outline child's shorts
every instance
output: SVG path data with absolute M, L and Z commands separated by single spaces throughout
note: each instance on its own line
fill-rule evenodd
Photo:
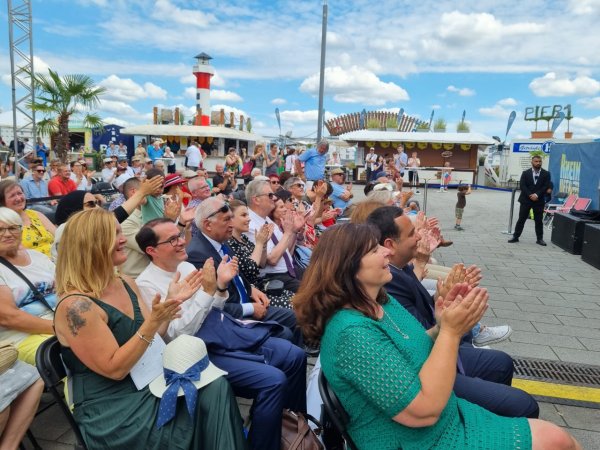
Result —
M 457 208 L 459 207 L 455 208 L 455 215 L 456 219 L 462 219 L 464 208 Z

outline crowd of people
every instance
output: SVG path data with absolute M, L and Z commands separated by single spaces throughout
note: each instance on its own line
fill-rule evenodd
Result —
M 330 144 L 325 140 L 299 154 L 292 148 L 284 162 L 276 144 L 247 153 L 230 150 L 211 180 L 203 166 L 204 155 L 194 141 L 186 152 L 186 169 L 171 171 L 164 143 L 156 141 L 125 159 L 116 145 L 107 151 L 101 178 L 120 192 L 108 205 L 103 195 L 91 193 L 92 176 L 81 159 L 68 165 L 50 162 L 52 188 L 45 192 L 47 168 L 36 160 L 21 181 L 0 181 L 0 339 L 16 345 L 20 362 L 0 377 L 11 389 L 0 397 L 0 448 L 16 448 L 33 418 L 43 387 L 32 368 L 38 346 L 54 334 L 61 344 L 63 361 L 71 373 L 73 414 L 88 448 L 188 448 L 276 450 L 280 448 L 283 409 L 319 415 L 320 398 L 314 387 L 314 374 L 322 370 L 350 416 L 348 430 L 359 448 L 579 449 L 579 444 L 561 428 L 538 419 L 539 407 L 531 395 L 512 387 L 513 361 L 507 353 L 483 347 L 508 338 L 510 326 L 486 327 L 480 322 L 490 300 L 477 267 L 458 264 L 451 267 L 436 266 L 432 253 L 445 244 L 437 219 L 425 216 L 403 185 L 402 170 L 372 178 L 365 188 L 365 199 L 356 203 L 342 167 L 326 172 Z M 45 205 L 52 215 L 27 207 L 27 199 L 52 197 L 49 191 L 61 193 Z M 249 423 L 244 424 L 234 396 L 252 399 Z M 319 357 L 307 387 L 307 355 Z

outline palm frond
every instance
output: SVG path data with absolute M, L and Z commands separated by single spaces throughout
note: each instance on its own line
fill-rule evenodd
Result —
M 40 121 L 36 124 L 37 129 L 40 134 L 52 135 L 58 131 L 58 123 L 56 119 L 52 118 L 48 118 Z

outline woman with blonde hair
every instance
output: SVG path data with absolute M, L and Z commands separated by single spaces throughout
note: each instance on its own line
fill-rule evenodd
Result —
M 264 143 L 256 144 L 253 155 L 251 155 L 251 159 L 254 163 L 254 168 L 260 169 L 261 173 L 264 173 L 263 168 L 264 163 L 267 158 L 265 147 Z
M 197 406 L 188 413 L 185 397 L 177 397 L 174 418 L 159 428 L 156 423 L 161 400 L 150 392 L 147 383 L 141 383 L 133 371 L 158 334 L 164 334 L 170 321 L 179 315 L 180 304 L 194 294 L 201 286 L 201 272 L 194 271 L 181 281 L 178 273 L 174 278 L 163 301 L 156 295 L 152 302 L 152 310 L 148 311 L 143 301 L 139 303 L 140 292 L 134 281 L 127 277 L 117 275 L 116 268 L 126 260 L 125 246 L 126 240 L 113 214 L 100 208 L 78 212 L 67 221 L 58 253 L 57 268 L 57 287 L 61 300 L 56 310 L 55 327 L 57 337 L 61 344 L 63 361 L 72 373 L 74 410 L 73 415 L 79 425 L 88 448 L 106 448 L 127 450 L 133 448 L 156 449 L 170 448 L 189 449 L 204 448 L 227 450 L 245 448 L 241 418 L 231 388 L 224 377 L 218 378 L 197 391 Z M 170 241 L 156 244 L 171 246 Z

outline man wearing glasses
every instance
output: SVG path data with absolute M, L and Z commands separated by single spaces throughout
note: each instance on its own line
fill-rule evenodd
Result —
M 34 166 L 31 173 L 31 177 L 25 178 L 21 181 L 21 186 L 27 199 L 36 199 L 49 197 L 48 188 L 48 183 L 44 178 L 45 172 L 46 172 L 42 164 Z M 54 206 L 58 203 L 57 200 L 49 200 L 51 201 L 39 202 L 34 203 L 34 209 L 41 212 L 46 215 L 53 214 L 55 209 L 51 207 Z

